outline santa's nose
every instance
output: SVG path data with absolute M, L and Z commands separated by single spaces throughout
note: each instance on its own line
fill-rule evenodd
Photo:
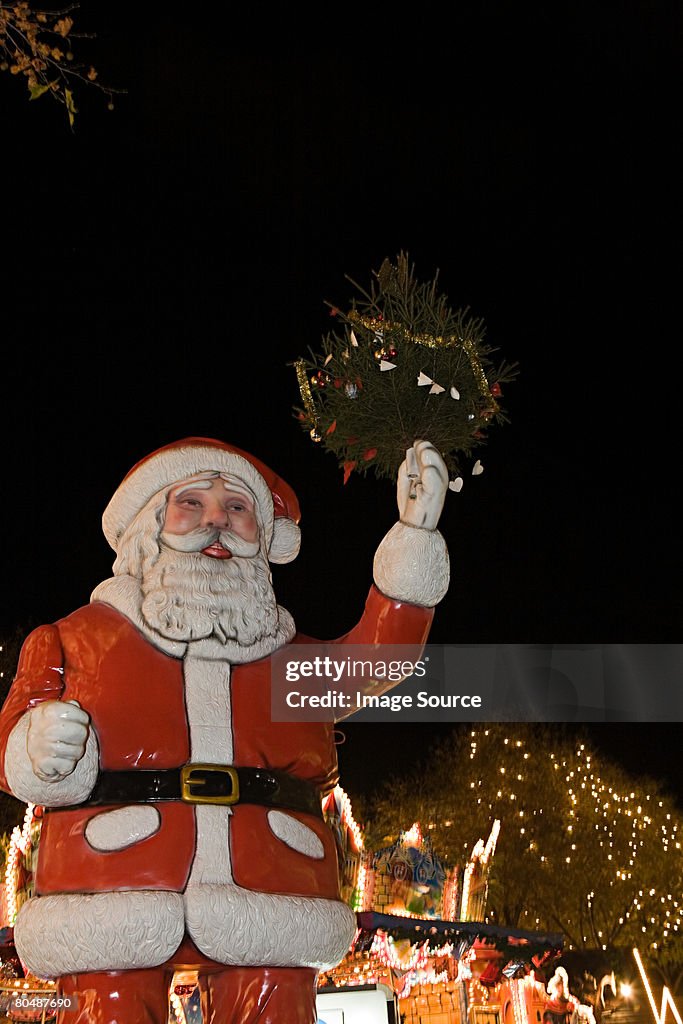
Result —
M 206 509 L 203 518 L 203 525 L 209 527 L 213 527 L 217 529 L 226 529 L 230 524 L 230 515 L 229 510 L 224 509 L 219 504 Z

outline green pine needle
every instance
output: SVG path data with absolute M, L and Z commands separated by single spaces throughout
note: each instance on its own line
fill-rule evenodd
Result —
M 461 474 L 461 461 L 486 441 L 490 426 L 508 421 L 501 404 L 502 386 L 517 377 L 517 364 L 502 363 L 494 367 L 482 320 L 472 317 L 468 309 L 451 310 L 445 295 L 438 293 L 438 276 L 426 283 L 418 280 L 406 254 L 400 252 L 395 263 L 385 260 L 366 291 L 351 280 L 358 293 L 347 313 L 328 303 L 339 327 L 322 338 L 322 350 L 295 362 L 302 402 L 294 411 L 302 426 L 345 469 L 345 479 L 351 471 L 394 480 L 408 448 L 418 439 L 429 440 L 441 453 L 452 476 Z M 418 380 L 434 382 L 419 386 Z M 390 363 L 394 368 L 380 369 Z

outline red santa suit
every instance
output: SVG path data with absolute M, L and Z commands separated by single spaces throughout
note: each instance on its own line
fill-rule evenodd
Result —
M 103 803 L 89 804 L 103 782 L 142 773 L 164 777 L 196 763 L 281 772 L 305 793 L 316 793 L 318 802 L 339 781 L 332 722 L 271 722 L 271 653 L 290 643 L 307 643 L 286 611 L 279 608 L 277 632 L 246 648 L 209 638 L 186 642 L 167 638 L 148 626 L 141 613 L 140 581 L 125 572 L 100 585 L 89 604 L 56 623 L 36 629 L 24 644 L 18 672 L 0 717 L 0 784 L 18 798 L 48 808 L 42 829 L 35 897 L 22 907 L 15 926 L 16 945 L 25 964 L 38 976 L 51 978 L 123 971 L 146 976 L 150 969 L 179 967 L 304 968 L 310 988 L 316 972 L 340 962 L 356 931 L 354 914 L 339 898 L 335 840 L 315 807 L 250 802 L 248 793 L 233 804 L 192 802 L 202 788 L 186 787 L 182 798 L 129 800 L 110 797 Z M 298 507 L 290 488 L 254 458 L 220 442 L 191 439 L 155 452 L 130 472 L 104 515 L 105 532 L 115 549 L 132 519 L 153 493 L 198 472 L 219 470 L 243 479 L 256 498 L 260 526 L 271 561 L 285 561 L 296 555 Z M 408 570 L 395 553 L 402 543 L 399 523 L 376 558 L 375 577 L 386 593 L 373 584 L 359 625 L 337 643 L 424 644 L 447 573 L 446 549 L 438 533 L 425 562 L 423 535 L 412 544 Z M 34 773 L 26 748 L 31 709 L 44 700 L 75 701 L 91 716 L 86 752 L 70 775 L 58 782 L 42 781 Z M 307 1016 L 248 1016 L 246 1008 L 235 1020 L 304 1021 Z

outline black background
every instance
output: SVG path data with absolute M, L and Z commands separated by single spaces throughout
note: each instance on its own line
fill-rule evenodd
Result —
M 97 36 L 75 46 L 93 60 L 104 83 L 127 90 L 110 113 L 95 89 L 77 91 L 77 125 L 71 134 L 63 110 L 47 98 L 29 104 L 20 79 L 1 77 L 2 161 L 3 506 L 3 629 L 52 621 L 87 601 L 93 586 L 110 574 L 113 557 L 100 531 L 101 512 L 130 465 L 158 446 L 191 434 L 226 439 L 264 459 L 295 487 L 302 505 L 303 548 L 297 562 L 274 571 L 277 594 L 304 632 L 327 639 L 347 631 L 362 611 L 376 545 L 396 518 L 392 486 L 356 476 L 344 487 L 335 460 L 311 442 L 291 416 L 299 397 L 291 364 L 330 329 L 326 300 L 345 306 L 354 291 L 344 275 L 366 284 L 383 259 L 405 249 L 424 278 L 436 272 L 451 302 L 485 319 L 488 341 L 520 366 L 520 379 L 503 393 L 511 424 L 493 430 L 480 455 L 486 472 L 448 497 L 441 524 L 452 558 L 452 587 L 437 612 L 430 643 L 677 643 L 680 633 L 678 451 L 680 327 L 672 312 L 680 282 L 678 201 L 681 17 L 674 4 L 624 4 L 616 11 L 465 4 L 448 27 L 433 23 L 395 43 L 369 25 L 322 31 L 307 45 L 303 28 L 283 19 L 266 27 L 281 36 L 269 53 L 259 24 L 234 23 L 234 14 L 83 2 L 76 26 Z M 367 791 L 381 775 L 415 764 L 443 729 L 347 725 L 340 755 L 347 786 Z M 680 725 L 674 723 L 594 729 L 606 752 L 681 787 L 680 771 L 665 748 L 680 745 Z

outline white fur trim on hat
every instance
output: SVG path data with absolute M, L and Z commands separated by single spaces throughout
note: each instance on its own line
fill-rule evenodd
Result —
M 273 532 L 274 510 L 271 492 L 265 480 L 252 463 L 236 453 L 213 446 L 191 443 L 186 446 L 163 449 L 145 460 L 130 472 L 117 489 L 104 512 L 102 522 L 104 534 L 111 547 L 116 551 L 122 534 L 154 495 L 176 483 L 183 482 L 203 473 L 214 472 L 231 475 L 243 481 L 253 493 L 257 503 L 259 520 L 264 532 L 267 548 L 271 543 Z

